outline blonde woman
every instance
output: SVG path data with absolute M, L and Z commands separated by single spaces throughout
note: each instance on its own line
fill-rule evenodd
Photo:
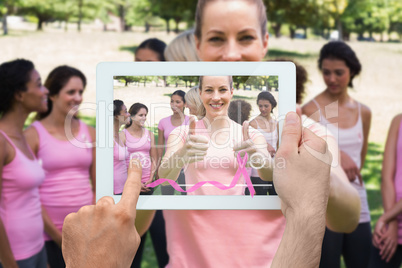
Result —
M 205 116 L 206 111 L 204 107 L 200 98 L 198 86 L 195 86 L 188 91 L 185 96 L 186 105 L 189 110 L 190 115 L 195 115 L 199 119 L 200 119 Z
M 196 51 L 196 48 L 194 36 L 194 29 L 183 32 L 174 39 L 171 42 L 166 48 L 164 53 L 166 61 L 200 61 Z

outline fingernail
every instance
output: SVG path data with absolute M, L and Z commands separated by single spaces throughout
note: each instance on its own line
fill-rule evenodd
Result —
M 286 124 L 297 124 L 299 122 L 299 118 L 297 114 L 295 113 L 291 113 L 293 112 L 289 113 L 288 113 L 286 117 Z

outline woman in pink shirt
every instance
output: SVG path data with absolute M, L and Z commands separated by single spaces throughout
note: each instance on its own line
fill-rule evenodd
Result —
M 114 194 L 122 194 L 123 189 L 127 176 L 127 162 L 129 158 L 129 154 L 125 142 L 125 138 L 124 133 L 120 132 L 121 127 L 126 124 L 127 124 L 130 116 L 125 105 L 123 101 L 119 100 L 114 100 L 113 104 L 114 104 L 113 116 L 114 116 L 113 132 L 114 148 L 113 154 L 114 164 Z
M 48 110 L 44 113 L 39 113 L 37 117 L 40 121 L 36 121 L 24 132 L 28 143 L 42 164 L 46 177 L 40 188 L 40 193 L 42 205 L 42 213 L 45 226 L 44 238 L 48 257 L 48 262 L 51 268 L 65 267 L 61 249 L 62 228 L 64 219 L 69 213 L 76 212 L 84 205 L 94 204 L 96 176 L 95 167 L 95 147 L 93 143 L 95 139 L 95 129 L 88 126 L 77 118 L 77 113 L 83 98 L 83 94 L 86 84 L 86 78 L 82 72 L 70 66 L 59 66 L 50 72 L 44 84 L 49 90 Z
M 45 178 L 45 174 L 39 162 L 30 148 L 23 134 L 24 123 L 31 112 L 45 112 L 47 108 L 47 100 L 48 90 L 42 85 L 40 76 L 32 62 L 21 59 L 0 64 L 0 178 L 0 267 L 45 268 L 47 264 L 46 259 L 46 251 L 44 247 L 43 234 L 44 227 L 41 212 L 41 206 L 39 192 L 39 187 Z
M 141 194 L 152 194 L 152 189 L 147 187 L 146 185 L 152 182 L 156 168 L 157 154 L 155 143 L 155 138 L 153 133 L 145 128 L 145 123 L 148 112 L 148 108 L 143 104 L 139 103 L 135 103 L 130 107 L 129 111 L 131 118 L 130 122 L 123 131 L 122 138 L 127 147 L 130 158 L 127 159 L 127 167 L 131 158 L 137 158 L 141 159 L 142 169 L 142 180 L 141 178 L 142 187 Z
M 166 147 L 167 140 L 169 135 L 176 127 L 188 124 L 189 117 L 186 115 L 184 115 L 184 111 L 186 103 L 185 100 L 185 92 L 181 90 L 176 90 L 171 96 L 170 104 L 173 114 L 160 120 L 158 127 L 158 163 L 160 163 L 160 160 L 164 154 Z M 174 189 L 169 185 L 167 186 L 162 186 L 161 189 L 163 195 L 174 195 Z M 177 182 L 184 185 L 185 181 L 184 173 L 182 171 Z

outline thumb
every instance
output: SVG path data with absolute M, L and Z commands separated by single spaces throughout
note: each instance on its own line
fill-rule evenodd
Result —
M 249 121 L 245 120 L 247 121 L 244 121 L 242 127 L 243 141 L 246 141 L 250 139 L 249 134 Z
M 300 141 L 301 139 L 301 125 L 299 116 L 294 112 L 289 112 L 286 116 L 281 136 L 282 138 L 281 146 L 279 148 L 278 153 L 284 152 L 291 153 L 298 153 Z
M 189 124 L 189 135 L 195 135 L 196 121 L 197 120 L 195 116 L 193 114 L 191 117 L 190 115 Z

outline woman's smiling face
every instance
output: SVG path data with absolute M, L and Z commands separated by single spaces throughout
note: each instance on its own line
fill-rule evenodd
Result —
M 200 90 L 200 96 L 204 106 L 206 109 L 206 116 L 211 119 L 220 116 L 226 116 L 229 105 L 233 95 L 233 91 L 230 86 L 229 77 L 227 76 L 203 76 L 202 81 L 202 87 Z
M 268 33 L 262 36 L 261 24 L 257 15 L 258 13 L 256 4 L 245 1 L 214 1 L 209 3 L 204 7 L 201 29 L 201 37 L 196 39 L 196 45 L 199 56 L 202 61 L 261 61 L 265 55 L 268 49 Z

